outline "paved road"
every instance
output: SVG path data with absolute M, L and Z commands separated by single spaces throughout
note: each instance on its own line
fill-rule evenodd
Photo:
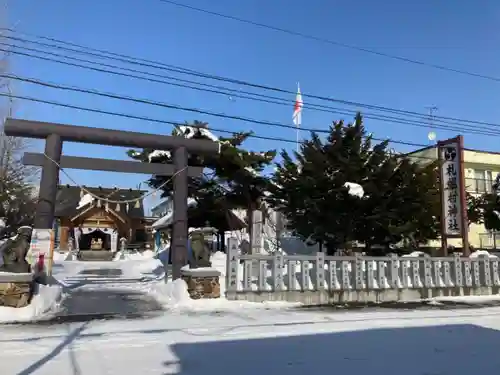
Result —
M 58 323 L 70 321 L 85 321 L 97 319 L 136 318 L 154 316 L 163 312 L 163 308 L 153 297 L 142 291 L 154 278 L 146 276 L 142 278 L 128 278 L 124 276 L 122 270 L 114 267 L 112 262 L 108 268 L 85 268 L 76 275 L 64 278 L 62 282 L 65 286 L 66 295 L 61 304 L 62 311 L 55 318 L 48 322 L 36 323 L 43 324 Z

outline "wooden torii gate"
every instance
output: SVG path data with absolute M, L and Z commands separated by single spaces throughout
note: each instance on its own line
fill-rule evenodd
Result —
M 204 167 L 188 166 L 188 153 L 205 154 L 216 154 L 220 152 L 220 143 L 208 140 L 190 139 L 182 137 L 170 136 L 97 128 L 51 123 L 10 118 L 5 121 L 4 129 L 5 135 L 46 140 L 44 153 L 25 153 L 23 157 L 23 164 L 42 167 L 39 195 L 34 224 L 34 229 L 49 229 L 53 227 L 54 214 L 59 177 L 59 168 L 98 170 L 132 173 L 167 175 L 173 175 L 174 192 L 173 197 L 173 233 L 171 246 L 173 269 L 173 279 L 179 278 L 181 269 L 187 262 L 187 217 L 188 177 L 201 176 Z M 171 151 L 173 156 L 173 165 L 140 163 L 141 162 L 67 156 L 62 156 L 63 141 L 136 148 L 148 148 Z

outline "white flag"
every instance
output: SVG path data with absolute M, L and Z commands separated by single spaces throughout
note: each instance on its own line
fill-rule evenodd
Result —
M 303 104 L 302 97 L 300 90 L 300 86 L 298 84 L 298 89 L 297 91 L 296 98 L 294 106 L 293 118 L 293 122 L 298 128 L 301 124 L 301 117 Z

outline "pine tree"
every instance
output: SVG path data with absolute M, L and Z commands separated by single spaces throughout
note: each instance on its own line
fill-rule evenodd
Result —
M 296 161 L 284 150 L 281 154 L 283 161 L 277 164 L 272 195 L 269 199 L 270 204 L 285 214 L 291 230 L 296 234 L 312 242 L 322 243 L 330 254 L 355 240 L 357 229 L 359 225 L 363 199 L 350 195 L 346 182 L 358 183 L 364 188 L 367 182 L 364 178 L 367 174 L 368 166 L 373 155 L 371 151 L 371 140 L 364 140 L 365 132 L 361 117 L 359 114 L 353 124 L 345 126 L 342 121 L 333 124 L 325 143 L 314 132 L 309 140 L 303 143 L 299 153 L 295 153 Z
M 220 155 L 189 155 L 188 163 L 192 166 L 204 166 L 204 172 L 201 177 L 189 178 L 188 187 L 188 196 L 196 201 L 196 206 L 190 208 L 188 214 L 190 225 L 202 227 L 205 223 L 222 230 L 227 227 L 228 223 L 227 211 L 234 209 L 246 209 L 255 207 L 267 191 L 269 184 L 269 179 L 263 175 L 264 168 L 271 163 L 275 155 L 275 151 L 269 151 L 262 153 L 246 151 L 242 146 L 252 133 L 246 132 L 236 133 L 231 137 L 224 137 L 216 138 L 209 132 L 208 124 L 196 121 L 192 124 L 187 124 L 174 129 L 172 135 L 198 139 L 208 139 L 215 140 L 221 144 Z M 144 162 L 167 163 L 173 163 L 170 153 L 162 152 L 158 153 L 150 149 L 144 149 L 141 153 L 133 150 L 128 152 L 130 157 Z M 162 190 L 162 197 L 171 197 L 173 193 L 173 180 L 166 184 L 164 183 L 172 178 L 168 176 L 152 176 L 148 184 L 153 188 L 158 188 L 163 185 Z
M 420 166 L 389 151 L 387 141 L 372 145 L 372 137 L 366 133 L 361 117 L 358 113 L 353 124 L 346 125 L 342 122 L 334 123 L 325 142 L 313 133 L 310 140 L 304 142 L 294 161 L 285 150 L 281 154 L 283 161 L 277 164 L 277 170 L 273 178 L 274 186 L 269 202 L 277 209 L 284 213 L 292 230 L 296 234 L 313 242 L 323 243 L 329 253 L 351 245 L 354 240 L 364 243 L 368 251 L 380 254 L 389 251 L 389 247 L 404 240 L 415 244 L 437 238 L 439 226 L 439 197 L 435 165 Z M 345 186 L 348 181 L 362 186 L 365 194 L 362 198 L 351 196 Z
M 372 252 L 378 254 L 390 251 L 390 245 L 394 245 L 403 241 L 410 244 L 414 247 L 421 243 L 438 237 L 439 227 L 440 207 L 438 186 L 436 178 L 437 174 L 435 164 L 428 165 L 423 167 L 404 158 L 389 154 L 387 159 L 371 177 L 373 194 L 367 194 L 364 222 L 359 238 L 364 242 L 370 253 L 371 245 L 378 245 L 377 249 Z
M 500 173 L 496 178 L 492 186 L 492 192 L 483 194 L 481 197 L 474 198 L 470 195 L 468 202 L 469 211 L 474 215 L 478 214 L 479 220 L 483 219 L 486 229 L 494 231 L 500 231 Z

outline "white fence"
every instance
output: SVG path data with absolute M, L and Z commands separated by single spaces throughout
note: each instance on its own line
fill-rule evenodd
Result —
M 486 295 L 498 294 L 500 289 L 499 259 L 495 257 L 464 258 L 457 255 L 452 257 L 393 257 L 327 256 L 323 254 L 290 256 L 279 253 L 272 255 L 240 255 L 237 239 L 231 238 L 228 245 L 228 258 L 226 281 L 226 295 L 228 299 L 236 300 L 263 301 L 293 301 L 312 305 L 357 302 L 374 302 L 413 301 L 441 296 Z

